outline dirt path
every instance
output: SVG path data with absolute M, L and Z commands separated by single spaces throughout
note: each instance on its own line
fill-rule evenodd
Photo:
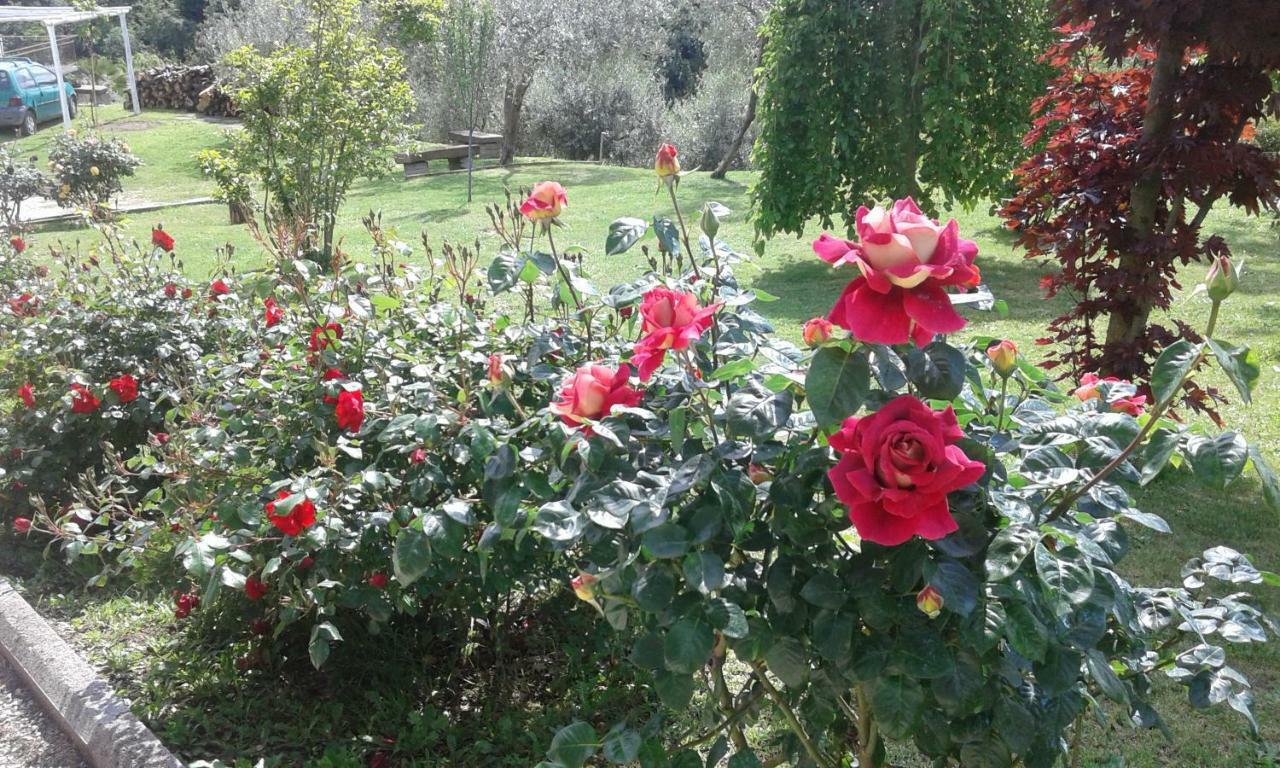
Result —
M 60 730 L 45 715 L 4 660 L 0 657 L 0 768 L 85 768 L 85 764 Z

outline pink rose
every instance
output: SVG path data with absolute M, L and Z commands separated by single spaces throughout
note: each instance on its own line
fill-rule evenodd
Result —
M 704 307 L 700 306 L 695 294 L 659 287 L 649 290 L 644 296 L 640 308 L 643 323 L 641 340 L 635 346 L 632 361 L 637 367 L 641 381 L 647 381 L 664 360 L 666 351 L 685 349 L 695 342 L 711 326 L 713 316 L 720 304 Z
M 503 359 L 503 355 L 499 353 L 493 353 L 488 356 L 487 373 L 487 377 L 491 386 L 497 387 L 501 385 L 504 379 Z
M 679 174 L 681 168 L 677 148 L 669 143 L 665 143 L 660 146 L 655 158 L 655 173 L 661 179 L 665 180 Z
M 558 182 L 544 181 L 536 184 L 529 195 L 519 208 L 521 214 L 532 221 L 540 221 L 554 219 L 559 216 L 563 208 L 567 207 L 567 197 L 565 189 Z
M 839 462 L 827 473 L 840 500 L 848 506 L 850 519 L 861 538 L 886 546 L 901 544 L 916 534 L 926 539 L 940 539 L 959 528 L 949 510 L 947 494 L 977 481 L 985 471 L 983 463 L 970 460 L 954 443 L 964 437 L 951 407 L 936 412 L 914 396 L 902 395 L 868 416 L 847 418 L 839 432 L 831 436 L 830 445 L 841 454 Z
M 901 344 L 913 339 L 918 346 L 926 345 L 935 334 L 959 331 L 966 322 L 954 309 L 943 287 L 976 285 L 981 275 L 973 262 L 978 250 L 975 243 L 958 237 L 958 226 L 954 219 L 942 226 L 925 216 L 910 197 L 893 203 L 892 210 L 859 208 L 856 217 L 857 243 L 824 234 L 812 246 L 819 257 L 834 265 L 848 263 L 856 265 L 862 274 L 849 283 L 828 316 L 831 321 L 851 331 L 856 338 L 872 343 Z
M 1080 385 L 1073 393 L 1075 397 L 1083 402 L 1094 399 L 1103 400 L 1102 384 L 1119 384 L 1123 385 L 1128 383 L 1116 377 L 1108 377 L 1102 378 L 1094 373 L 1085 373 L 1080 380 Z M 1124 395 L 1114 394 L 1108 391 L 1106 402 L 1112 412 L 1126 413 L 1135 417 L 1141 414 L 1147 400 L 1146 395 Z
M 13 522 L 13 527 L 15 532 L 21 534 L 27 534 L 32 528 L 32 520 L 25 517 L 16 517 Z
M 594 364 L 581 367 L 565 382 L 559 393 L 559 400 L 550 406 L 552 412 L 558 415 L 565 423 L 575 427 L 581 426 L 586 422 L 607 416 L 615 405 L 634 406 L 640 402 L 642 393 L 629 385 L 631 367 L 623 363 L 615 369 L 604 365 Z
M 815 317 L 807 321 L 803 327 L 802 334 L 803 339 L 806 344 L 811 347 L 819 346 L 829 340 L 832 336 L 833 324 L 825 318 Z

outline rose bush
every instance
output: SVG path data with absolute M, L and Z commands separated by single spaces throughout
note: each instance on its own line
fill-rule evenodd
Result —
M 102 138 L 92 133 L 82 134 L 75 131 L 68 131 L 54 136 L 49 151 L 49 163 L 52 174 L 50 186 L 56 199 L 64 205 L 81 207 L 97 219 L 107 218 L 111 196 L 121 193 L 123 178 L 132 176 L 142 161 L 132 153 L 128 145 L 118 138 Z
M 325 271 L 285 255 L 255 281 L 231 280 L 211 298 L 225 335 L 200 361 L 196 387 L 164 417 L 166 434 L 118 469 L 120 485 L 152 485 L 141 503 L 125 506 L 84 494 L 61 520 L 37 519 L 34 527 L 64 539 L 73 554 L 159 548 L 182 560 L 191 583 L 174 593 L 179 616 L 229 605 L 276 654 L 294 654 L 299 633 L 313 665 L 323 665 L 352 625 L 383 626 L 399 617 L 485 628 L 484 643 L 499 648 L 514 637 L 530 606 L 570 590 L 600 613 L 649 698 L 616 724 L 590 711 L 552 737 L 543 767 L 579 768 L 598 753 L 612 763 L 683 766 L 732 755 L 734 767 L 765 762 L 745 725 L 767 707 L 786 728 L 780 755 L 798 766 L 884 765 L 887 741 L 907 742 L 939 764 L 1052 766 L 1088 712 L 1110 710 L 1143 728 L 1162 725 L 1149 696 L 1157 673 L 1186 686 L 1192 706 L 1226 703 L 1249 717 L 1250 685 L 1226 660 L 1224 645 L 1265 641 L 1275 628 L 1240 589 L 1278 578 L 1222 546 L 1187 564 L 1181 585 L 1145 588 L 1121 575 L 1132 525 L 1168 531 L 1160 516 L 1136 508 L 1127 489 L 1179 464 L 1221 489 L 1252 464 L 1275 504 L 1280 486 L 1261 456 L 1235 432 L 1212 434 L 1168 418 L 1169 407 L 1190 370 L 1215 358 L 1248 396 L 1257 371 L 1247 350 L 1216 340 L 1171 347 L 1161 358 L 1141 415 L 1113 406 L 1134 393 L 1129 382 L 1097 383 L 1099 397 L 1072 398 L 999 343 L 957 348 L 934 335 L 964 325 L 943 290 L 974 281 L 976 248 L 905 201 L 859 214 L 859 241 L 819 239 L 819 256 L 859 268 L 828 322 L 812 324 L 805 350 L 778 337 L 733 272 L 742 256 L 716 234 L 725 209 L 709 204 L 699 218 L 701 234 L 687 229 L 672 181 L 673 218 L 623 219 L 611 225 L 604 251 L 614 256 L 641 244 L 652 270 L 637 281 L 603 290 L 591 282 L 577 248 L 557 248 L 554 221 L 569 212 L 559 184 L 489 209 L 502 248 L 482 276 L 475 251 L 454 244 L 424 256 L 424 270 L 395 265 L 409 248 L 369 222 L 375 258 Z M 268 295 L 280 313 L 263 316 Z

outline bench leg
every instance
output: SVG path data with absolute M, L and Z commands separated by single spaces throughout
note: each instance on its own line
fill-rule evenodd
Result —
M 448 157 L 448 168 L 451 170 L 461 170 L 463 167 L 463 157 Z

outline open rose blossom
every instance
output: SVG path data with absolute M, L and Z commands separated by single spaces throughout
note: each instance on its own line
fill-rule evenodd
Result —
M 167 298 L 175 298 L 178 293 L 178 288 L 176 284 L 171 281 L 164 286 L 163 291 Z
M 316 508 L 311 500 L 303 496 L 290 508 L 286 510 L 278 509 L 277 504 L 293 495 L 287 490 L 279 490 L 275 500 L 267 503 L 264 508 L 266 514 L 271 523 L 281 532 L 289 536 L 296 536 L 316 523 Z
M 161 228 L 157 227 L 152 229 L 152 245 L 166 252 L 172 252 L 175 245 L 175 239 Z
M 264 299 L 264 318 L 266 327 L 270 328 L 282 322 L 284 318 L 284 309 L 278 305 L 274 298 L 269 296 Z
M 342 429 L 353 433 L 358 432 L 364 420 L 363 397 L 360 388 L 344 388 L 339 392 L 335 406 L 335 413 L 338 425 Z
M 21 253 L 26 250 L 27 245 L 21 236 L 13 236 L 10 240 L 10 244 L 16 253 Z
M 1095 399 L 1102 400 L 1103 394 L 1101 385 L 1107 384 L 1125 385 L 1129 384 L 1116 377 L 1101 377 L 1094 373 L 1085 373 L 1080 380 L 1080 385 L 1073 393 L 1076 398 L 1083 402 Z M 1136 417 L 1142 413 L 1147 400 L 1146 395 L 1122 395 L 1112 391 L 1107 391 L 1106 402 L 1112 412 L 1125 413 Z
M 214 298 L 228 294 L 231 290 L 225 281 L 219 278 L 211 282 L 209 290 L 209 294 L 211 298 Z
M 252 576 L 246 579 L 244 590 L 247 598 L 253 601 L 259 600 L 266 596 L 269 590 L 269 586 L 267 584 L 256 577 Z
M 535 184 L 529 195 L 520 206 L 519 210 L 521 214 L 531 221 L 541 221 L 554 219 L 559 216 L 563 208 L 567 207 L 567 196 L 564 187 L 556 182 L 545 181 Z
M 124 374 L 113 379 L 108 383 L 108 387 L 115 393 L 120 403 L 125 404 L 129 403 L 138 398 L 138 383 L 135 377 L 128 374 Z
M 655 160 L 655 173 L 661 179 L 666 180 L 679 174 L 681 168 L 676 146 L 668 143 L 663 143 L 657 152 Z
M 847 418 L 839 432 L 830 437 L 830 445 L 841 454 L 838 463 L 827 473 L 840 500 L 848 506 L 850 520 L 863 539 L 887 546 L 899 545 L 917 534 L 926 539 L 940 539 L 959 528 L 949 510 L 947 494 L 977 481 L 985 471 L 983 463 L 971 460 L 954 444 L 964 436 L 951 407 L 936 412 L 911 394 L 896 398 L 869 416 Z
M 616 369 L 603 365 L 593 364 L 578 368 L 575 373 L 566 380 L 559 393 L 559 400 L 550 406 L 552 412 L 556 414 L 566 423 L 572 426 L 581 426 L 586 422 L 607 416 L 615 405 L 634 406 L 640 402 L 643 394 L 629 385 L 631 369 L 627 364 L 620 364 Z
M 71 384 L 71 412 L 79 414 L 87 414 L 95 412 L 98 408 L 100 404 L 100 400 L 96 397 L 88 386 L 78 383 Z
M 31 409 L 36 407 L 36 400 L 33 387 L 30 382 L 26 382 L 18 388 L 17 393 L 26 408 Z
M 935 334 L 956 332 L 965 326 L 965 319 L 953 308 L 944 286 L 976 286 L 981 275 L 973 263 L 977 253 L 976 243 L 958 237 L 958 225 L 954 219 L 943 226 L 925 216 L 911 198 L 896 201 L 890 209 L 861 207 L 856 214 L 857 243 L 824 233 L 812 246 L 819 257 L 835 266 L 846 263 L 856 265 L 862 274 L 849 283 L 828 316 L 831 321 L 849 330 L 857 339 L 871 343 L 900 344 L 913 340 L 920 346 L 927 344 Z
M 657 287 L 644 294 L 640 309 L 643 320 L 642 337 L 635 346 L 632 361 L 637 367 L 641 381 L 647 381 L 662 363 L 667 350 L 679 350 L 687 348 L 705 333 L 712 323 L 714 314 L 721 304 L 704 307 L 700 306 L 695 294 Z
M 24 293 L 16 297 L 8 300 L 9 308 L 14 315 L 20 317 L 35 317 L 38 313 L 40 303 L 39 299 L 28 293 Z

